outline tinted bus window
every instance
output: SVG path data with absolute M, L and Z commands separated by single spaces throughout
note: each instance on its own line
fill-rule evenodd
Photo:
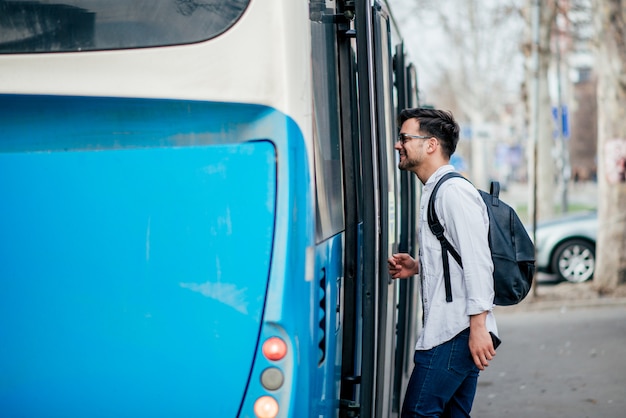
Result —
M 312 26 L 314 102 L 315 132 L 316 202 L 317 227 L 316 236 L 318 243 L 344 229 L 342 158 L 340 136 L 340 128 L 339 89 L 337 77 L 336 39 L 334 25 L 317 23 L 313 23 Z
M 119 49 L 172 45 L 197 42 L 218 36 L 234 24 L 243 13 L 250 0 L 98 0 L 22 0 L 0 1 L 0 53 L 58 52 Z

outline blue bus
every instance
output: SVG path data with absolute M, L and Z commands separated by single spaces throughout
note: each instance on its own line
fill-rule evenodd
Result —
M 410 281 L 391 281 L 384 260 L 395 250 L 414 252 L 418 188 L 411 176 L 398 174 L 393 147 L 396 135 L 395 118 L 398 108 L 418 105 L 416 68 L 408 62 L 386 3 L 367 0 L 1 0 L 0 5 L 0 416 L 5 417 L 387 417 L 397 415 L 410 366 L 419 317 L 416 286 Z

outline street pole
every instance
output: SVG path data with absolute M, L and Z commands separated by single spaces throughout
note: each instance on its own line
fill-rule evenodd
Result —
M 540 105 L 539 90 L 539 48 L 540 0 L 533 0 L 532 27 L 532 46 L 533 68 L 533 83 L 532 114 L 533 122 L 532 145 L 532 161 L 530 173 L 531 181 L 531 192 L 529 204 L 529 214 L 532 221 L 532 226 L 533 242 L 536 242 L 537 206 L 537 192 L 538 146 Z M 533 296 L 537 297 L 537 291 L 536 280 L 533 280 Z

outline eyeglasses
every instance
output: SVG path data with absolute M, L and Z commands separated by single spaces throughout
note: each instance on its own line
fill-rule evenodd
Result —
M 428 139 L 432 137 L 433 136 L 427 136 L 413 135 L 404 133 L 400 133 L 398 137 L 397 141 L 401 142 L 403 145 L 408 141 L 411 139 Z

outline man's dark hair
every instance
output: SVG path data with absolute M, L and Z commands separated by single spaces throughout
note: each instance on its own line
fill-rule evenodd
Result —
M 448 158 L 455 152 L 457 144 L 459 140 L 459 135 L 460 129 L 451 112 L 440 110 L 424 108 L 412 108 L 402 110 L 398 117 L 398 126 L 402 126 L 403 123 L 410 119 L 418 119 L 421 133 L 436 137 L 440 142 L 444 152 Z

